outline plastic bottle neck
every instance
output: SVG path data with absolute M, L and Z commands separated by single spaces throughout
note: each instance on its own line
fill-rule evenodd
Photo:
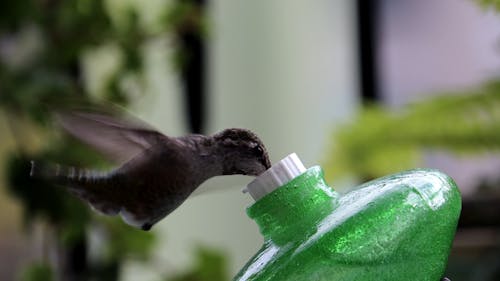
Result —
M 323 171 L 319 166 L 315 166 L 290 181 L 257 201 L 246 210 L 249 217 L 256 221 L 265 239 L 278 245 L 282 245 L 293 242 L 299 241 L 316 232 L 318 225 L 325 216 L 331 213 L 337 205 L 338 193 L 326 184 L 323 175 Z

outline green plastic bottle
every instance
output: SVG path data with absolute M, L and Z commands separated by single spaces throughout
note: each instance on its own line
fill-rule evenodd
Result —
M 322 170 L 317 166 L 306 170 L 296 155 L 292 154 L 275 165 L 248 185 L 247 190 L 257 201 L 247 209 L 247 213 L 258 225 L 265 240 L 264 245 L 236 276 L 234 280 L 275 281 L 325 280 L 332 281 L 338 280 L 417 281 L 438 281 L 443 277 L 461 208 L 461 196 L 454 181 L 443 173 L 433 170 L 412 170 L 371 181 L 345 194 L 339 194 L 325 183 Z

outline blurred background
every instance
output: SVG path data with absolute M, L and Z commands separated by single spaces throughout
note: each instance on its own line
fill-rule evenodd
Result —
M 213 178 L 202 185 L 202 194 L 193 197 L 148 232 L 133 229 L 116 218 L 107 218 L 92 213 L 89 208 L 62 190 L 28 178 L 29 160 L 40 159 L 85 167 L 106 167 L 100 157 L 54 128 L 48 108 L 59 106 L 69 100 L 119 104 L 168 135 L 176 136 L 194 132 L 210 134 L 227 127 L 243 127 L 255 131 L 266 144 L 273 163 L 295 151 L 307 166 L 321 164 L 332 187 L 342 192 L 366 180 L 415 167 L 437 168 L 452 176 L 460 187 L 463 197 L 463 209 L 446 274 L 453 280 L 500 280 L 500 0 L 357 0 L 280 1 L 132 0 L 20 0 L 0 2 L 0 280 L 229 280 L 261 246 L 262 239 L 255 224 L 244 213 L 253 200 L 240 191 L 253 178 L 242 176 Z

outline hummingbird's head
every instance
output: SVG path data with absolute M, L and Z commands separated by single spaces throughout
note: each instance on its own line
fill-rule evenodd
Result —
M 218 133 L 213 136 L 219 152 L 222 157 L 223 175 L 239 174 L 256 176 L 267 170 L 271 165 L 267 152 L 261 140 L 252 132 L 246 129 L 233 128 L 229 129 L 226 129 Z

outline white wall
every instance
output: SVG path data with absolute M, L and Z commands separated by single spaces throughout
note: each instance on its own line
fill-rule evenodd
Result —
M 380 50 L 380 64 L 381 92 L 385 101 L 390 105 L 396 107 L 434 95 L 440 91 L 453 91 L 475 86 L 500 74 L 500 28 L 500 16 L 496 13 L 481 8 L 476 1 L 462 0 L 427 0 L 411 1 L 383 0 L 381 7 L 381 21 L 380 38 L 382 42 Z

